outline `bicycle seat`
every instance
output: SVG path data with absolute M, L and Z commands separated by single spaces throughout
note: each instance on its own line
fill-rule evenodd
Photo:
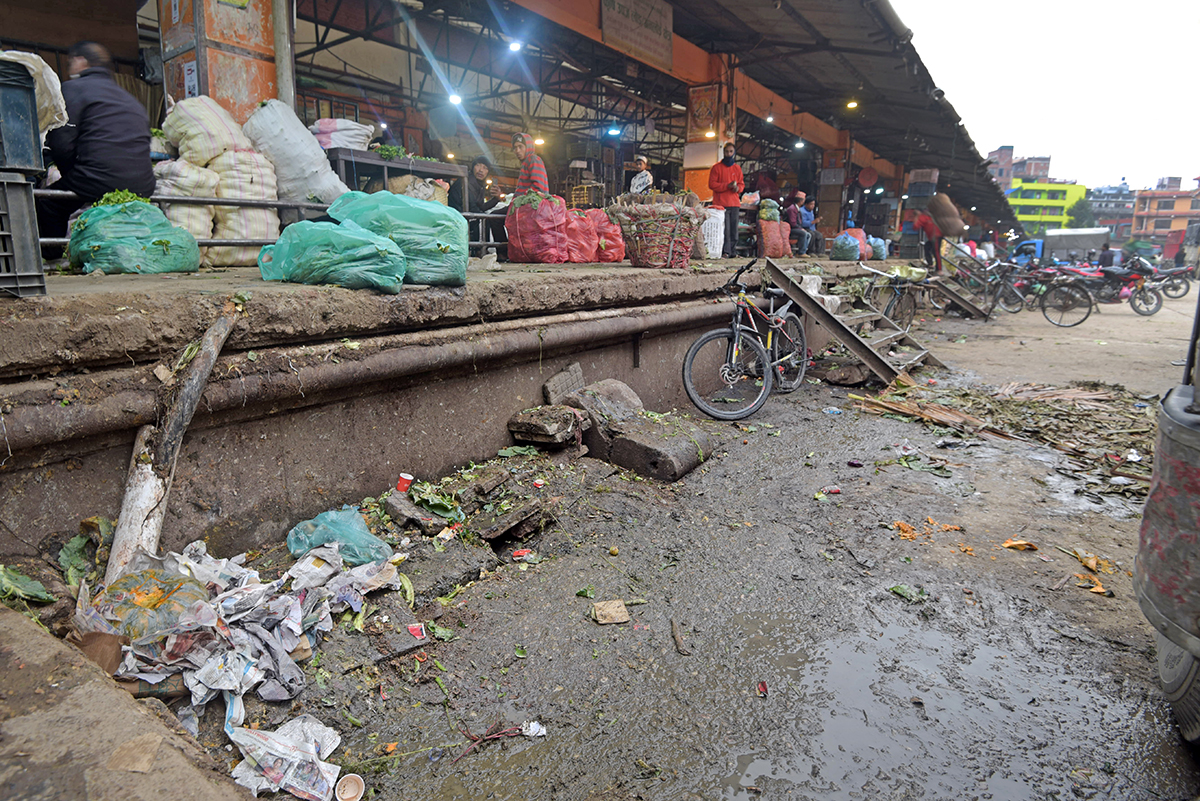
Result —
M 769 298 L 783 298 L 786 294 L 783 289 L 776 287 L 768 287 L 763 290 L 764 297 Z

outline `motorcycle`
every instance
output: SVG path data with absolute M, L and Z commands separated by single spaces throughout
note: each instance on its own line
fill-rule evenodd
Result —
M 1157 313 L 1163 305 L 1163 296 L 1153 279 L 1154 269 L 1148 262 L 1135 258 L 1129 262 L 1129 267 L 1099 267 L 1064 265 L 1058 267 L 1061 272 L 1079 277 L 1097 304 L 1115 304 L 1127 301 L 1136 313 L 1147 317 Z
M 1167 297 L 1175 299 L 1181 298 L 1187 295 L 1190 289 L 1190 278 L 1192 274 L 1192 269 L 1184 266 L 1176 267 L 1155 267 L 1142 257 L 1134 255 L 1128 263 L 1138 263 L 1140 268 L 1151 270 L 1154 278 L 1150 283 L 1154 288 L 1158 289 Z

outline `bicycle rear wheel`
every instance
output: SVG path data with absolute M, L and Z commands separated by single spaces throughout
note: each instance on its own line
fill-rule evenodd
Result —
M 998 288 L 997 295 L 997 304 L 1000 308 L 1009 313 L 1017 313 L 1021 311 L 1024 305 L 1024 299 L 1016 288 L 1009 281 L 1002 281 Z
M 916 302 L 909 291 L 902 291 L 902 293 L 893 297 L 886 310 L 884 315 L 902 329 L 906 329 L 910 327 L 915 316 Z
M 1091 315 L 1093 305 L 1090 295 L 1086 289 L 1075 284 L 1063 284 L 1052 288 L 1042 295 L 1041 304 L 1042 313 L 1049 323 L 1062 327 L 1071 327 L 1081 324 Z
M 690 400 L 704 413 L 714 418 L 724 420 L 738 420 L 750 416 L 765 404 L 773 385 L 773 371 L 768 368 L 770 361 L 765 349 L 754 336 L 744 331 L 735 332 L 731 329 L 717 329 L 701 335 L 690 347 L 683 362 L 682 375 L 685 390 Z
M 772 338 L 772 362 L 774 366 L 775 391 L 788 394 L 798 388 L 802 383 L 808 363 L 807 346 L 801 319 L 794 313 L 789 312 L 785 316 L 783 332 L 775 331 Z

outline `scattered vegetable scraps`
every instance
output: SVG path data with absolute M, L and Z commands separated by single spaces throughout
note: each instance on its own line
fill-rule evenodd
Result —
M 1033 543 L 1028 541 L 1010 538 L 1003 543 L 1002 542 L 1003 547 L 1015 550 L 1028 550 L 1035 551 L 1039 548 Z

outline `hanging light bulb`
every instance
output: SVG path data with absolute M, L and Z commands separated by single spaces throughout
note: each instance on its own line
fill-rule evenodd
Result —
M 451 104 L 458 105 L 462 103 L 462 99 L 460 95 L 456 94 L 451 94 L 448 99 Z

